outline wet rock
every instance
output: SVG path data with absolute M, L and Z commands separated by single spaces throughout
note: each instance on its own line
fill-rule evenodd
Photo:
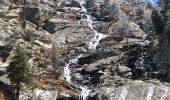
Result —
M 92 66 L 94 67 L 86 65 L 85 65 L 83 69 L 84 70 L 87 72 L 92 72 L 92 73 L 102 69 L 102 66 L 100 69 L 100 66 Z
M 116 55 L 117 54 L 113 51 L 100 51 L 98 52 L 93 53 L 86 55 L 82 56 L 84 57 L 79 58 L 78 62 L 80 65 L 89 64 L 102 59 Z
M 115 66 L 110 67 L 112 68 L 111 71 L 114 72 L 114 75 L 118 75 L 119 76 L 128 78 L 132 77 L 131 69 L 125 66 L 122 66 L 119 65 Z
M 9 42 L 9 37 L 14 34 L 17 38 L 22 40 L 22 36 L 24 36 L 24 42 L 33 47 L 29 47 L 29 52 L 30 58 L 35 57 L 34 53 L 36 53 L 36 56 L 43 56 L 44 58 L 43 64 L 48 64 L 47 70 L 52 71 L 49 58 L 48 60 L 49 55 L 44 56 L 40 51 L 39 48 L 44 51 L 50 53 L 46 48 L 51 49 L 51 43 L 50 39 L 52 39 L 55 43 L 59 49 L 57 52 L 61 52 L 61 57 L 67 61 L 71 59 L 76 57 L 81 54 L 85 54 L 78 59 L 78 64 L 70 64 L 69 68 L 71 69 L 72 82 L 76 84 L 69 84 L 65 87 L 69 89 L 71 86 L 75 85 L 74 88 L 76 88 L 77 84 L 86 85 L 98 94 L 88 99 L 95 100 L 97 99 L 102 100 L 114 99 L 131 100 L 136 100 L 136 96 L 141 100 L 145 99 L 153 94 L 152 98 L 156 100 L 159 98 L 168 99 L 169 97 L 167 93 L 167 89 L 161 86 L 154 87 L 148 83 L 133 81 L 129 78 L 136 77 L 140 77 L 136 79 L 140 79 L 143 74 L 146 74 L 145 69 L 153 71 L 151 67 L 143 63 L 148 62 L 144 60 L 147 55 L 151 60 L 153 58 L 147 54 L 150 53 L 145 54 L 148 49 L 149 42 L 148 44 L 146 40 L 144 40 L 146 34 L 150 33 L 151 29 L 150 21 L 149 17 L 145 16 L 150 16 L 150 12 L 148 12 L 148 8 L 143 11 L 145 7 L 144 3 L 141 3 L 135 0 L 131 0 L 131 3 L 127 0 L 122 1 L 104 0 L 87 0 L 87 4 L 83 5 L 88 9 L 88 15 L 92 15 L 92 19 L 93 21 L 92 26 L 97 32 L 108 35 L 102 39 L 97 47 L 97 50 L 88 50 L 88 44 L 94 35 L 94 30 L 88 27 L 88 22 L 86 22 L 87 15 L 82 15 L 83 13 L 80 5 L 78 0 L 74 0 L 70 1 L 66 0 L 58 0 L 54 2 L 49 0 L 40 0 L 40 2 L 28 1 L 26 3 L 34 6 L 25 8 L 25 15 L 27 20 L 34 24 L 27 23 L 25 30 L 19 27 L 21 25 L 16 23 L 18 22 L 16 10 L 10 12 L 12 16 L 4 17 L 6 15 L 0 16 L 6 19 L 0 21 L 1 26 L 0 29 L 4 31 L 1 32 L 0 38 L 3 37 L 0 41 L 0 51 L 3 51 L 5 47 Z M 42 15 L 49 19 L 46 20 L 43 29 L 39 31 L 35 30 L 37 7 L 33 8 L 37 3 L 40 9 L 48 15 Z M 161 78 L 170 77 L 167 74 L 166 67 L 162 67 L 159 64 L 158 68 L 162 68 L 159 73 L 154 71 L 156 77 Z M 70 99 L 74 100 L 79 99 L 79 95 L 69 96 L 62 91 L 62 96 L 57 99 Z M 159 54 L 168 55 L 167 43 L 162 48 L 166 48 L 163 54 L 162 52 L 157 53 L 155 58 L 159 58 Z M 43 90 L 43 93 L 40 93 L 39 98 L 40 99 L 47 93 L 47 100 L 51 97 L 48 93 L 52 91 Z M 0 55 L 1 56 L 6 59 L 6 58 L 11 52 L 7 50 Z M 6 13 L 7 9 L 0 9 L 4 15 Z M 37 67 L 38 66 L 36 58 L 32 58 Z M 14 27 L 19 30 L 12 31 L 14 30 L 10 27 Z M 155 62 L 163 60 L 154 59 Z M 115 77 L 119 77 L 116 81 Z M 121 64 L 117 67 L 118 63 Z M 45 74 L 49 74 L 46 71 Z M 13 23 L 11 26 L 11 21 Z M 153 88 L 155 92 L 153 93 Z M 2 71 L 2 75 L 4 74 Z M 51 34 L 47 33 L 50 32 Z
M 91 13 L 91 15 L 95 17 L 99 20 L 102 21 L 107 22 L 114 21 L 112 20 L 117 21 L 118 19 L 118 14 L 117 10 L 119 9 L 117 9 L 115 4 L 113 3 L 106 2 L 100 1 L 101 2 L 96 1 L 98 2 L 94 1 L 87 1 L 87 5 L 89 9 L 88 9 Z
M 65 4 L 63 5 L 65 6 L 72 7 L 76 7 L 81 8 L 80 4 L 76 1 L 72 1 L 71 3 Z
M 82 75 L 79 73 L 77 73 L 73 76 L 75 76 L 76 81 L 81 82 L 84 80 Z

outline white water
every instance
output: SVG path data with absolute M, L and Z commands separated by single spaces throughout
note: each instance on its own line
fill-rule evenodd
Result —
M 19 100 L 29 100 L 29 97 L 25 95 L 21 95 L 23 94 L 19 95 Z
M 107 93 L 108 100 L 114 100 L 115 92 L 114 94 L 115 89 L 113 87 L 109 87 L 108 89 L 107 87 L 106 95 Z
M 121 92 L 119 100 L 126 100 L 126 97 L 128 93 L 127 87 L 126 86 L 124 87 L 123 88 Z
M 89 95 L 91 91 L 91 89 L 90 91 L 87 87 L 83 86 L 85 87 L 80 86 L 79 88 L 82 90 L 80 95 L 79 100 L 86 100 Z
M 153 94 L 154 94 L 155 86 L 153 85 L 149 85 L 148 87 L 148 91 L 147 95 L 146 100 L 152 100 Z
M 92 30 L 93 30 L 93 31 L 95 34 L 95 36 L 90 40 L 89 45 L 89 49 L 91 50 L 95 50 L 97 46 L 102 38 L 107 37 L 105 35 L 97 32 L 93 27 L 93 23 L 91 15 L 88 15 L 87 13 L 87 9 L 83 6 L 87 3 L 86 2 L 85 0 L 81 0 L 80 3 L 81 9 L 82 7 L 82 12 L 85 13 L 85 14 L 87 17 L 88 18 L 84 19 L 81 20 L 87 22 L 88 27 Z
M 78 56 L 77 58 L 70 60 L 68 64 L 67 64 L 65 68 L 64 66 L 64 75 L 63 75 L 68 83 L 71 83 L 71 71 L 69 67 L 71 63 L 72 65 L 74 63 L 75 65 L 78 61 L 78 60 L 82 55 Z
M 165 100 L 165 99 L 167 96 L 168 92 L 168 88 L 165 88 L 164 93 L 160 100 Z
M 66 66 L 65 68 L 64 66 L 64 75 L 63 75 L 68 83 L 71 83 L 71 77 L 70 72 L 71 72 L 69 68 L 70 63 L 69 62 Z
M 89 49 L 91 50 L 95 50 L 101 39 L 105 37 L 106 36 L 102 34 L 97 32 L 93 27 L 93 23 L 91 15 L 88 15 L 87 13 L 87 9 L 85 8 L 86 0 L 80 0 L 80 4 L 82 9 L 82 13 L 86 16 L 86 18 L 82 18 L 80 22 L 79 23 L 82 21 L 86 23 L 86 24 L 95 34 L 95 36 L 90 40 L 89 45 Z M 69 62 L 66 66 L 65 68 L 64 66 L 64 72 L 63 74 L 65 75 L 63 75 L 68 83 L 73 84 L 71 81 L 71 72 L 70 67 L 69 69 L 70 64 L 75 63 L 77 63 L 78 59 L 83 55 L 81 55 L 75 59 L 69 61 Z M 78 86 L 81 90 L 80 97 L 79 95 L 79 100 L 87 100 L 87 98 L 90 94 L 91 90 L 87 89 L 89 88 L 85 86 L 82 86 L 78 85 Z M 75 83 L 74 85 L 76 85 Z
M 72 64 L 75 63 L 76 64 L 77 63 L 79 58 L 83 56 L 84 55 L 81 55 L 76 58 L 71 60 L 70 60 L 68 64 L 67 64 L 65 68 L 64 66 L 64 73 L 63 74 L 65 75 L 63 75 L 68 83 L 71 84 L 72 84 L 71 79 L 71 71 L 69 67 L 71 63 Z M 79 100 L 86 100 L 89 95 L 91 90 L 90 91 L 87 87 L 83 86 L 78 86 L 81 90 L 80 97 L 79 95 Z

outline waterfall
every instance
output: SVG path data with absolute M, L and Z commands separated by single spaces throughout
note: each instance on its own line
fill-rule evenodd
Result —
M 168 92 L 168 88 L 165 88 L 164 90 L 164 94 L 162 96 L 160 100 L 165 100 L 167 96 Z
M 125 85 L 125 88 L 124 86 L 121 92 L 119 100 L 126 100 L 126 97 L 128 93 L 128 92 L 127 88 L 128 89 Z
M 153 85 L 149 85 L 148 87 L 148 91 L 147 95 L 146 100 L 152 100 L 153 94 L 154 94 L 155 86 Z
M 80 95 L 79 100 L 86 100 L 89 95 L 91 91 L 92 90 L 90 90 L 86 87 L 84 87 L 80 86 L 81 91 L 82 90 Z
M 80 0 L 80 5 L 82 9 L 82 12 L 86 15 L 86 19 L 83 19 L 81 20 L 87 22 L 88 27 L 95 33 L 95 36 L 90 40 L 89 45 L 89 49 L 91 50 L 95 50 L 97 46 L 102 38 L 107 37 L 105 35 L 97 32 L 93 27 L 93 23 L 91 15 L 88 15 L 87 13 L 87 9 L 83 6 L 85 6 L 86 2 L 85 0 Z
M 71 84 L 71 71 L 69 67 L 71 63 L 72 65 L 73 63 L 76 64 L 77 63 L 79 58 L 84 55 L 81 54 L 81 55 L 77 57 L 74 59 L 70 60 L 68 64 L 67 63 L 65 68 L 64 66 L 64 73 L 63 74 L 65 75 L 63 75 L 65 78 L 67 82 Z
M 72 64 L 75 63 L 76 64 L 77 63 L 79 58 L 83 56 L 82 53 L 81 55 L 77 57 L 74 59 L 70 60 L 68 64 L 67 64 L 65 68 L 64 66 L 64 73 L 63 74 L 65 75 L 63 75 L 68 83 L 70 84 L 74 84 L 73 85 L 75 84 L 71 82 L 71 71 L 69 67 L 71 63 Z M 91 90 L 90 90 L 85 86 L 75 85 L 77 86 L 81 89 L 81 92 L 79 96 L 79 100 L 86 100 L 89 95 Z
M 70 63 L 69 62 L 66 66 L 65 68 L 64 66 L 64 75 L 63 75 L 68 83 L 71 83 L 71 77 L 70 72 L 71 72 L 69 68 Z
M 113 87 L 110 87 L 106 89 L 107 91 L 106 92 L 108 99 L 109 100 L 114 100 L 115 92 L 114 94 L 115 90 Z
M 101 34 L 95 33 L 94 39 L 93 37 L 92 40 L 89 44 L 89 49 L 94 50 L 95 50 L 100 41 L 104 36 L 105 35 Z
M 90 40 L 88 46 L 89 44 L 89 50 L 95 50 L 101 39 L 105 37 L 106 36 L 102 34 L 97 32 L 93 27 L 93 23 L 91 15 L 89 15 L 87 14 L 87 10 L 85 6 L 86 2 L 86 0 L 80 0 L 80 5 L 82 9 L 81 8 L 83 15 L 82 13 L 82 17 L 84 14 L 86 17 L 87 18 L 82 18 L 79 23 L 82 21 L 86 23 L 86 24 L 95 34 L 93 38 L 91 39 Z M 80 89 L 81 89 L 81 92 L 79 96 L 79 100 L 86 100 L 89 98 L 87 98 L 90 94 L 91 90 L 89 89 L 87 88 L 89 87 L 79 85 L 72 82 L 71 79 L 71 71 L 69 67 L 71 64 L 76 63 L 77 63 L 78 59 L 83 55 L 81 55 L 79 56 L 74 59 L 70 60 L 68 64 L 66 64 L 66 67 L 65 65 L 63 75 L 68 83 L 76 86 Z

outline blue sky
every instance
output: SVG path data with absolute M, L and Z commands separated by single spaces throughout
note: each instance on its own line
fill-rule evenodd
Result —
M 157 5 L 157 2 L 160 0 L 144 0 L 146 3 L 150 1 L 150 2 L 154 3 L 154 7 L 158 6 Z
M 157 5 L 158 0 L 152 0 L 154 1 L 154 5 Z

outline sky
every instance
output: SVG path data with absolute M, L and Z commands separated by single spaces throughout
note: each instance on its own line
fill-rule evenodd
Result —
M 157 2 L 160 0 L 144 0 L 146 3 L 149 2 L 153 3 L 155 7 L 157 6 Z
M 153 0 L 154 2 L 155 7 L 156 6 L 158 1 L 159 0 Z

